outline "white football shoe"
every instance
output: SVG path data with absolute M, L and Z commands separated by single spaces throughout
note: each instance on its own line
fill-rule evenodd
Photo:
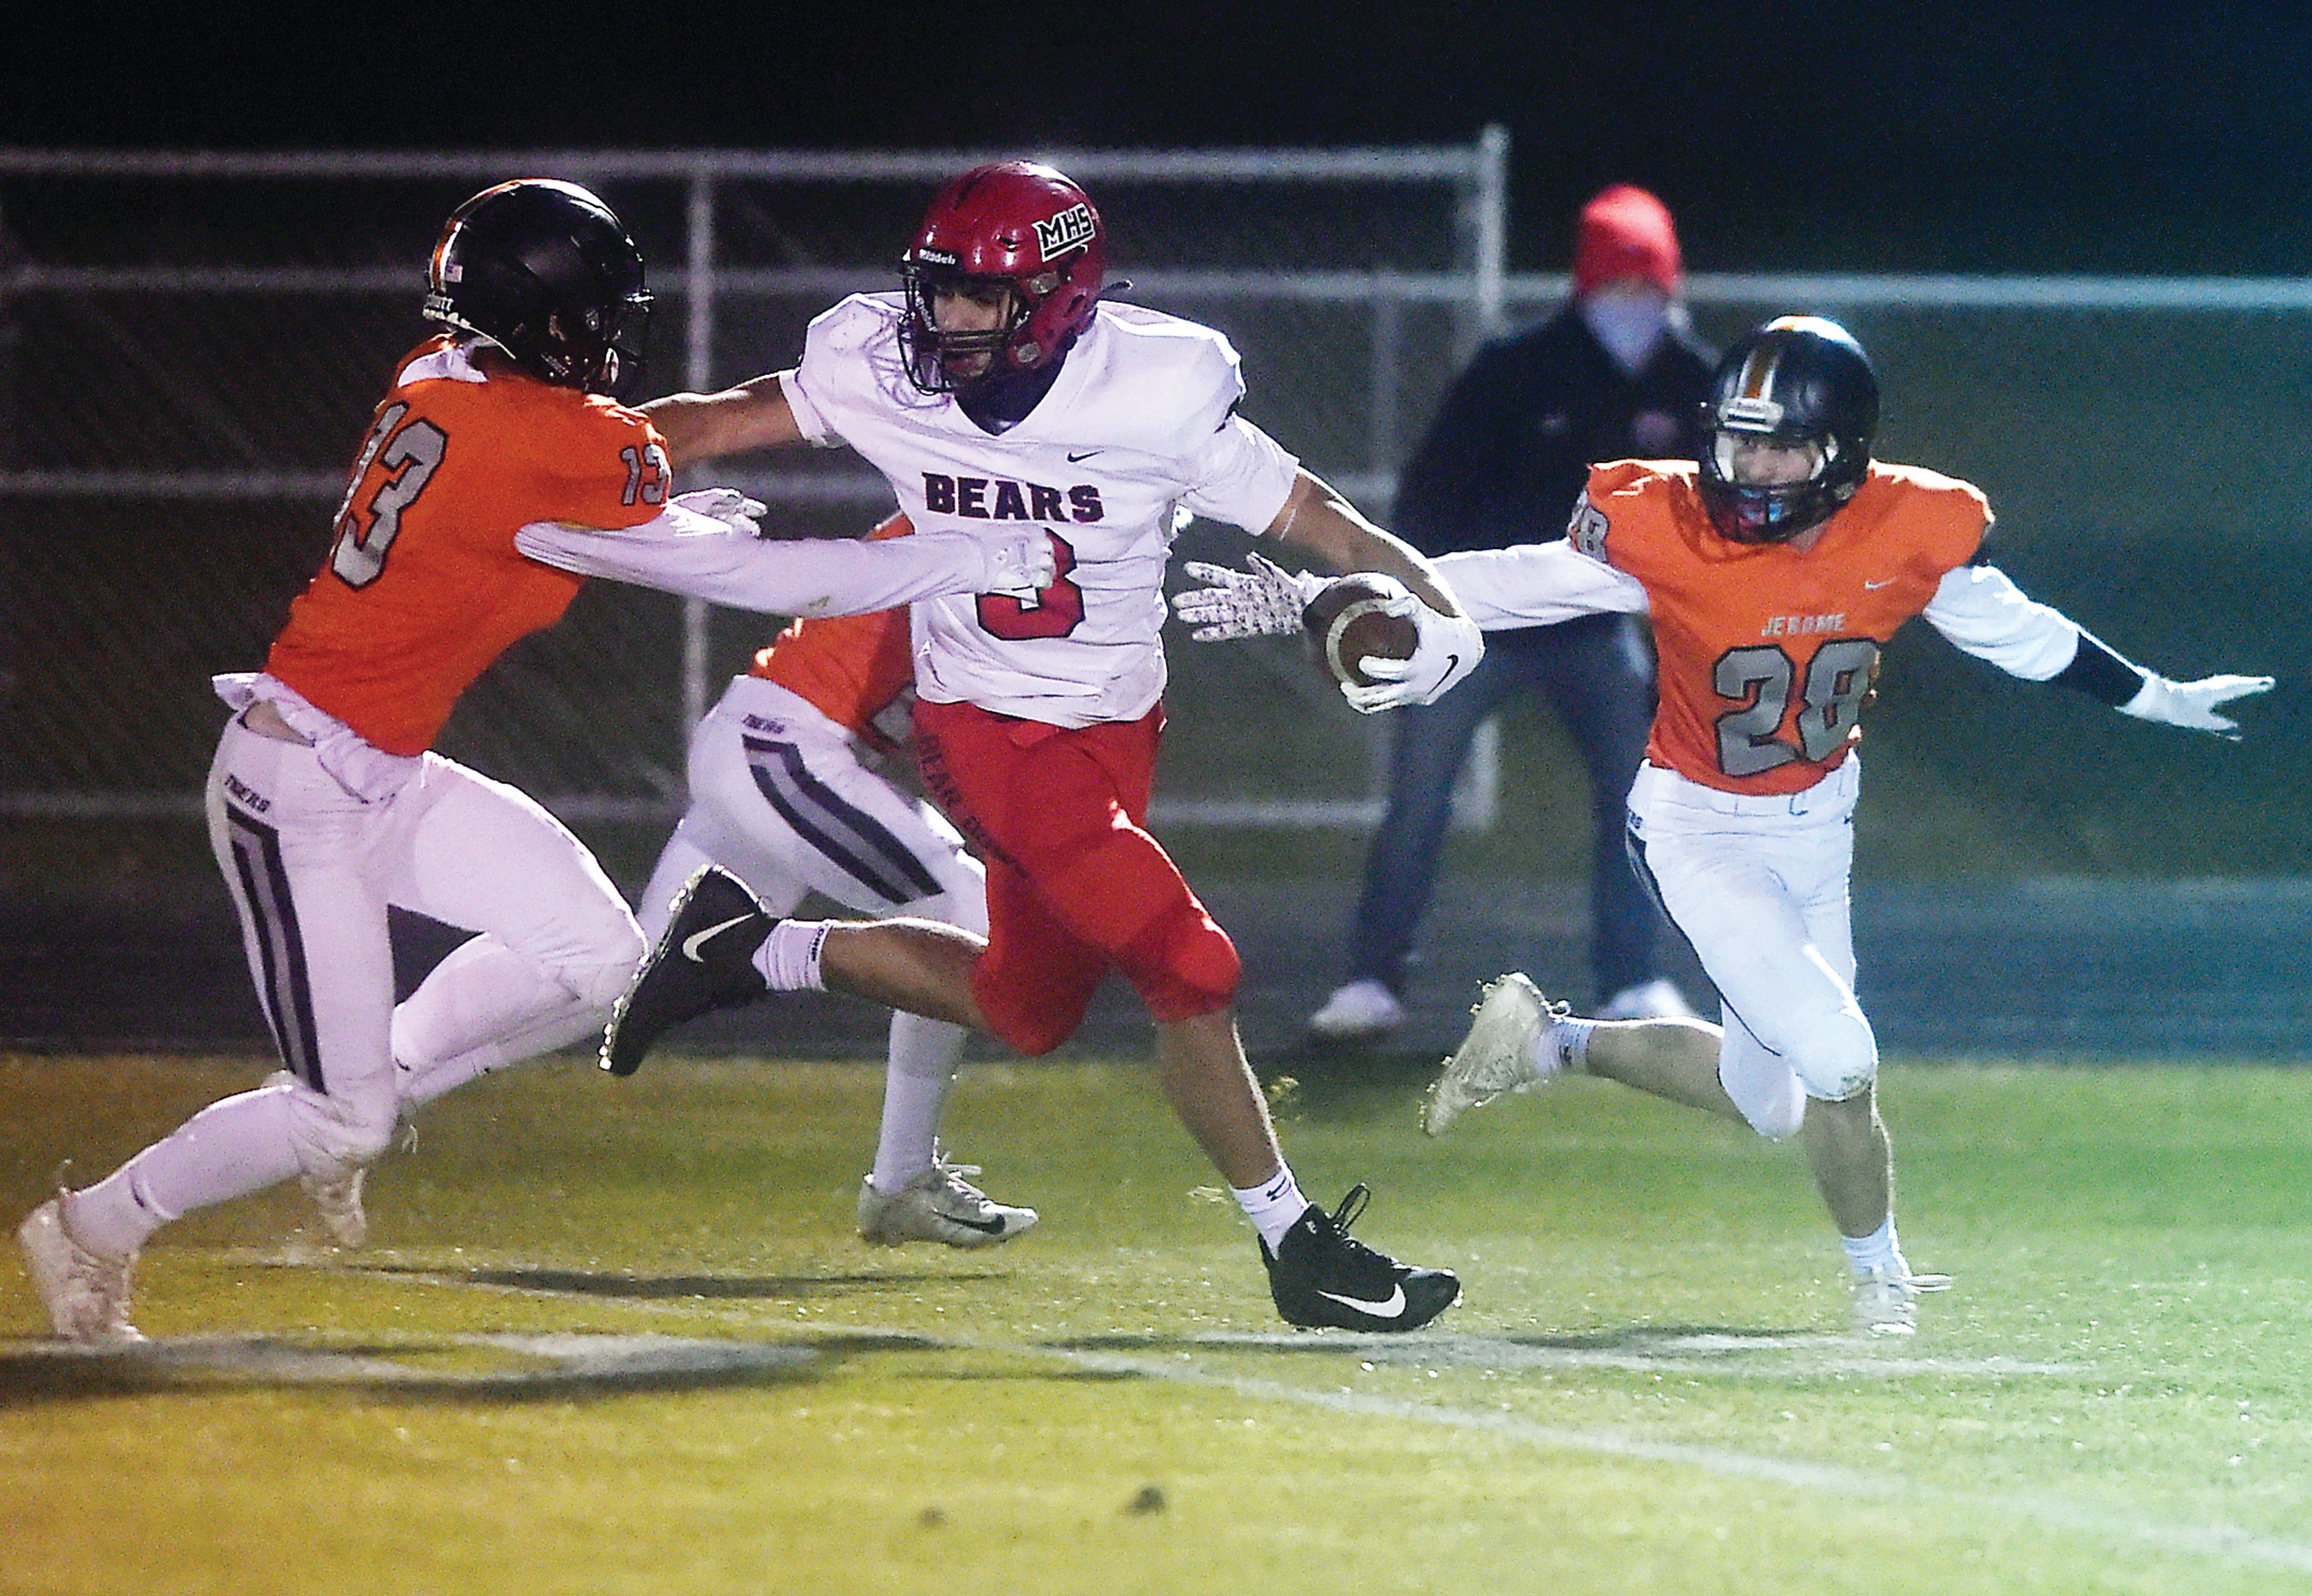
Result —
M 1525 975 L 1514 971 L 1484 987 L 1466 1037 L 1429 1090 L 1423 1126 L 1429 1136 L 1442 1135 L 1462 1113 L 1490 1102 L 1507 1091 L 1527 1091 L 1558 1078 L 1567 1068 L 1562 1051 L 1548 1039 L 1555 1020 L 1571 1013 L 1567 1004 L 1551 1004 Z
M 916 1241 L 936 1241 L 956 1249 L 979 1249 L 998 1245 L 1025 1232 L 1038 1222 L 1036 1209 L 997 1204 L 962 1177 L 981 1172 L 980 1166 L 950 1162 L 934 1144 L 933 1165 L 898 1193 L 885 1194 L 873 1186 L 871 1176 L 863 1180 L 857 1211 L 858 1233 L 870 1244 L 896 1246 Z
M 367 1223 L 363 1203 L 363 1188 L 367 1166 L 349 1165 L 336 1176 L 322 1176 L 308 1171 L 300 1176 L 300 1186 L 315 1206 L 323 1224 L 336 1247 L 349 1250 L 363 1248 L 367 1239 Z
M 1594 1018 L 1616 1021 L 1668 1018 L 1691 1019 L 1698 1017 L 1677 987 L 1665 978 L 1621 988 L 1598 1007 Z
M 1916 1331 L 1916 1300 L 1921 1293 L 1948 1290 L 1952 1283 L 1949 1276 L 1913 1274 L 1903 1265 L 1889 1265 L 1853 1275 L 1852 1318 L 1858 1332 L 1874 1336 L 1911 1336 Z
M 1308 1020 L 1308 1030 L 1313 1037 L 1325 1041 L 1344 1042 L 1371 1039 L 1388 1035 L 1402 1026 L 1406 1017 L 1403 1005 L 1385 984 L 1372 978 L 1361 978 L 1336 989 L 1322 1006 Z
M 146 1339 L 127 1319 L 135 1254 L 114 1260 L 82 1244 L 65 1225 L 61 1194 L 35 1208 L 16 1232 L 30 1276 L 58 1337 L 87 1345 L 125 1345 Z

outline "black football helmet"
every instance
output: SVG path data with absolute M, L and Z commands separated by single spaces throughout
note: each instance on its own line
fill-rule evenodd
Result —
M 1747 543 L 1785 542 L 1826 520 L 1851 499 L 1866 477 L 1879 411 L 1878 384 L 1870 363 L 1857 341 L 1837 323 L 1813 316 L 1784 316 L 1767 322 L 1738 340 L 1721 359 L 1703 407 L 1702 426 L 1707 438 L 1698 463 L 1697 489 L 1715 531 L 1730 540 Z M 1733 479 L 1736 439 L 1744 435 L 1814 443 L 1820 456 L 1813 475 L 1802 481 L 1773 485 L 1741 484 Z
M 426 318 L 497 346 L 524 371 L 550 384 L 614 396 L 624 395 L 640 376 L 651 294 L 645 290 L 643 258 L 614 211 L 584 188 L 553 180 L 521 180 L 495 186 L 469 199 L 450 216 L 433 255 L 423 312 Z

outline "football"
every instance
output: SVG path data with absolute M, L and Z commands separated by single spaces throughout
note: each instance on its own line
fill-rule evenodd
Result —
M 1391 578 L 1371 573 L 1351 573 L 1327 583 L 1305 608 L 1301 620 L 1315 648 L 1319 666 L 1336 681 L 1366 687 L 1374 681 L 1363 667 L 1371 659 L 1407 660 L 1418 646 L 1418 627 L 1412 618 L 1389 612 L 1386 606 L 1406 594 L 1405 588 Z

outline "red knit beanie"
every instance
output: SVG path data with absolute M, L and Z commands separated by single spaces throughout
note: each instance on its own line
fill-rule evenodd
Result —
M 1616 279 L 1634 277 L 1651 283 L 1673 297 L 1678 293 L 1682 261 L 1671 214 L 1658 197 L 1642 189 L 1622 183 L 1607 188 L 1591 199 L 1580 213 L 1572 276 L 1575 291 L 1582 294 Z

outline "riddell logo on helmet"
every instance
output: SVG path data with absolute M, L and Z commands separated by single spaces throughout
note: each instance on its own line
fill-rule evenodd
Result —
M 1034 224 L 1041 258 L 1047 262 L 1057 255 L 1090 241 L 1094 235 L 1095 226 L 1090 206 L 1081 202 L 1047 220 L 1038 220 Z
M 923 245 L 915 251 L 917 259 L 924 264 L 944 267 L 957 267 L 959 263 L 959 257 L 953 252 Z

